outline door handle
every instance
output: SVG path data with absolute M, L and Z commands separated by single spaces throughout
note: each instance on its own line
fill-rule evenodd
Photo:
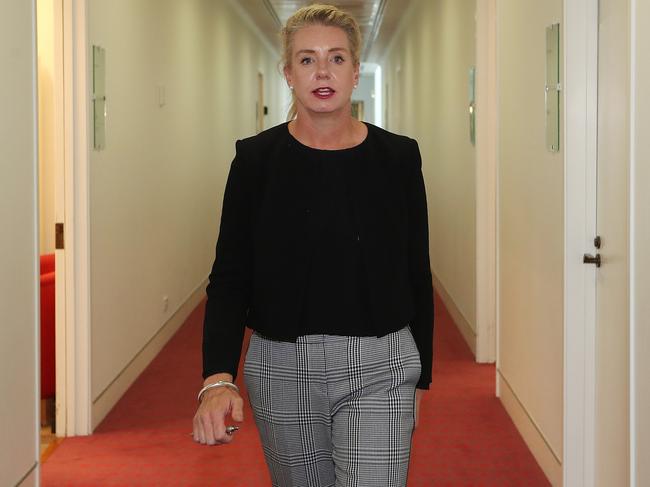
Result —
M 597 268 L 601 266 L 601 255 L 597 252 L 595 256 L 594 256 L 590 254 L 584 254 L 583 259 L 583 263 L 588 264 L 595 264 Z

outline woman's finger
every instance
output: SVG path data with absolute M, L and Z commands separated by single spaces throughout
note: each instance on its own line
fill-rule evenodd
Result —
M 226 413 L 218 408 L 217 410 L 213 410 L 211 414 L 215 440 L 220 444 L 224 444 L 232 442 L 232 437 L 226 433 L 225 418 Z
M 244 420 L 243 403 L 243 399 L 239 396 L 231 401 L 232 408 L 231 412 L 231 416 L 234 421 L 241 422 Z
M 214 428 L 210 416 L 210 414 L 202 413 L 200 417 L 203 430 L 205 437 L 205 444 L 213 445 L 215 442 Z
M 196 443 L 200 441 L 199 430 L 196 414 L 193 419 L 193 426 L 192 435 L 193 439 Z
M 203 444 L 212 445 L 227 444 L 233 441 L 233 434 L 235 430 L 227 431 L 225 422 L 227 416 L 231 416 L 234 421 L 243 421 L 243 399 L 237 394 L 225 389 L 218 391 L 213 391 L 209 394 L 205 394 L 196 414 L 195 413 L 193 435 L 195 440 Z
M 197 442 L 198 441 L 201 444 L 205 444 L 205 436 L 202 425 L 199 418 L 197 418 L 196 430 L 196 434 L 198 438 Z

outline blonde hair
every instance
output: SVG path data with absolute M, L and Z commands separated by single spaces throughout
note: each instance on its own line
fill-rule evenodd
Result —
M 296 32 L 305 27 L 313 25 L 319 25 L 337 27 L 343 30 L 348 38 L 352 59 L 355 65 L 360 64 L 361 42 L 361 34 L 357 21 L 348 13 L 332 5 L 318 4 L 312 4 L 298 10 L 289 18 L 281 31 L 281 35 L 283 47 L 282 68 L 291 68 L 293 41 Z M 287 120 L 295 119 L 297 112 L 297 99 L 292 91 L 292 99 L 290 108 L 288 113 Z

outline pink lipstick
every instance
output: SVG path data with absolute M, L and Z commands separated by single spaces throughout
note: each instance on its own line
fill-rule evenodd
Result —
M 328 87 L 323 87 L 312 91 L 312 92 L 317 98 L 322 99 L 328 99 L 335 95 L 335 90 L 332 89 Z

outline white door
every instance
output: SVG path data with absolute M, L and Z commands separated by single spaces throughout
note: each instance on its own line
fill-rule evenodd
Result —
M 564 454 L 563 463 L 564 485 L 571 487 L 604 487 L 629 485 L 629 316 L 629 227 L 628 188 L 629 166 L 629 9 L 628 0 L 565 0 L 565 87 L 566 124 L 565 151 L 566 155 L 565 232 L 565 303 Z M 594 262 L 596 255 L 601 259 L 599 268 Z M 592 258 L 583 263 L 582 253 Z M 598 246 L 593 240 L 600 235 Z
M 56 243 L 55 256 L 56 279 L 55 284 L 55 338 L 56 388 L 55 394 L 56 402 L 56 436 L 65 436 L 67 426 L 66 421 L 66 355 L 66 304 L 65 225 L 65 170 L 64 159 L 65 155 L 64 146 L 65 129 L 64 118 L 64 80 L 63 45 L 63 0 L 48 0 L 52 3 L 53 19 L 52 33 L 53 37 L 54 68 L 52 73 L 53 89 L 52 103 L 53 121 L 54 181 L 54 208 L 55 222 L 60 225 L 64 232 L 56 240 L 62 240 Z M 51 228 L 46 230 L 55 233 L 55 229 Z
M 650 486 L 650 417 L 650 353 L 650 273 L 650 255 L 647 248 L 650 243 L 650 136 L 650 57 L 647 49 L 650 45 L 650 30 L 647 23 L 650 18 L 650 3 L 646 0 L 632 0 L 632 16 L 631 23 L 633 27 L 631 40 L 633 75 L 631 107 L 633 112 L 633 141 L 631 163 L 631 200 L 633 205 L 631 212 L 632 231 L 631 256 L 631 337 L 631 413 L 631 485 L 635 487 Z
M 600 0 L 598 47 L 598 108 L 596 196 L 596 232 L 601 237 L 600 248 L 591 250 L 600 254 L 603 263 L 596 273 L 595 383 L 595 487 L 629 486 L 628 468 L 629 464 L 629 378 L 628 374 L 629 354 L 629 278 L 628 269 L 629 227 L 628 223 L 629 173 L 629 11 L 628 0 Z
M 61 42 L 57 44 L 61 49 L 62 74 L 59 80 L 62 84 L 63 95 L 57 110 L 61 110 L 63 115 L 57 118 L 64 126 L 57 128 L 62 141 L 63 162 L 56 166 L 55 212 L 59 222 L 65 222 L 64 250 L 56 250 L 57 287 L 56 292 L 57 321 L 56 326 L 57 434 L 64 436 L 91 434 L 90 363 L 90 290 L 88 153 L 92 142 L 88 124 L 90 109 L 89 84 L 92 80 L 88 67 L 87 2 L 74 0 L 54 0 L 61 8 Z

